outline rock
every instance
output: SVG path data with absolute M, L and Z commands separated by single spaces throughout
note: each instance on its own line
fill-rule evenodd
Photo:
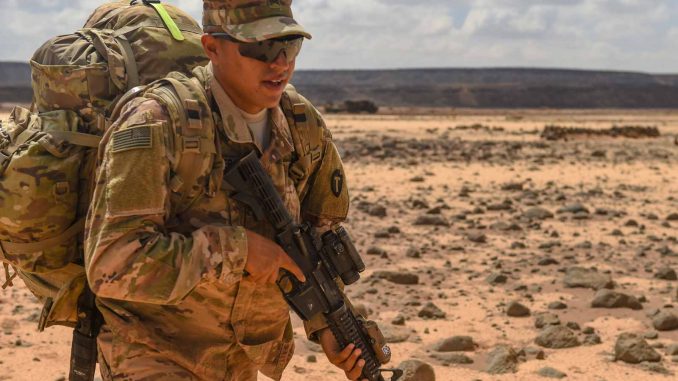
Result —
M 599 335 L 595 334 L 590 334 L 586 335 L 583 341 L 585 345 L 594 345 L 601 344 L 602 342 L 602 340 Z
M 646 361 L 653 362 L 657 362 L 661 360 L 661 355 L 652 348 L 649 345 L 645 340 L 635 334 L 629 333 L 622 333 L 618 338 L 614 350 L 615 360 L 633 364 L 637 364 Z
M 678 221 L 678 213 L 671 213 L 666 217 L 666 221 Z
M 472 242 L 477 243 L 485 243 L 487 242 L 487 238 L 485 234 L 481 232 L 473 231 L 475 232 L 469 232 L 467 235 L 467 239 Z
M 524 184 L 522 183 L 514 182 L 510 182 L 501 185 L 501 190 L 506 191 L 523 191 L 523 188 Z
M 584 213 L 588 214 L 589 212 L 588 208 L 587 208 L 583 205 L 579 203 L 574 203 L 576 204 L 571 204 L 563 207 L 557 210 L 557 214 L 568 213 L 574 214 L 577 213 Z
M 474 363 L 473 359 L 464 354 L 460 353 L 434 353 L 430 356 L 446 364 L 472 364 Z
M 403 285 L 414 285 L 418 284 L 419 276 L 416 274 L 404 271 L 376 271 L 373 276 L 377 278 L 381 278 L 393 283 Z
M 678 355 L 678 343 L 673 343 L 675 344 L 671 344 L 666 347 L 666 354 L 671 356 L 675 356 Z
M 403 377 L 400 378 L 399 381 L 435 381 L 435 373 L 433 367 L 429 364 L 417 359 L 411 359 L 401 362 L 398 366 L 399 369 L 403 370 Z
M 638 299 L 632 296 L 618 292 L 606 289 L 602 289 L 597 292 L 591 304 L 591 307 L 596 308 L 629 308 L 635 310 L 639 310 L 643 308 Z
M 440 215 L 434 215 L 427 214 L 419 216 L 415 219 L 414 225 L 423 226 L 440 226 L 447 227 L 450 225 L 445 218 Z
M 610 276 L 605 274 L 601 274 L 594 270 L 581 267 L 571 267 L 566 270 L 566 274 L 564 280 L 565 287 L 572 288 L 590 288 L 596 290 L 604 288 L 609 289 L 614 288 L 614 284 Z
M 317 359 L 315 355 L 309 355 L 306 357 L 306 361 L 309 363 L 316 363 L 317 361 Z
M 406 256 L 410 258 L 421 258 L 421 251 L 415 247 L 409 247 L 406 252 Z
M 658 269 L 654 276 L 655 278 L 665 280 L 672 280 L 670 281 L 678 280 L 678 276 L 675 270 L 669 267 L 663 267 L 659 269 Z
M 513 348 L 507 345 L 500 345 L 496 347 L 489 353 L 485 370 L 488 373 L 495 374 L 515 373 L 517 370 L 518 360 L 518 356 Z
M 492 285 L 504 284 L 508 280 L 507 276 L 499 273 L 495 273 L 490 275 L 486 278 L 486 282 Z
M 525 356 L 539 360 L 543 360 L 547 357 L 545 353 L 542 349 L 534 347 L 528 346 L 529 347 L 525 347 L 522 351 L 523 352 Z
M 387 213 L 387 211 L 385 207 L 384 206 L 375 204 L 375 205 L 370 206 L 368 210 L 368 214 L 371 216 L 380 217 L 386 217 Z
M 506 312 L 507 316 L 514 317 L 523 317 L 530 316 L 530 309 L 527 307 L 516 301 L 514 301 L 509 303 L 507 307 Z
M 446 315 L 441 309 L 431 302 L 429 302 L 418 312 L 418 316 L 425 319 L 444 319 Z
M 405 317 L 401 314 L 398 314 L 391 322 L 391 324 L 399 326 L 404 326 L 406 321 Z
M 568 328 L 561 326 L 549 326 L 540 333 L 535 340 L 535 343 L 540 346 L 553 349 L 570 348 L 580 346 L 581 344 L 574 333 Z
M 540 369 L 539 369 L 537 373 L 542 377 L 551 378 L 561 379 L 566 377 L 568 376 L 564 373 L 556 369 L 549 367 L 545 367 Z
M 401 326 L 389 325 L 384 325 L 380 327 L 387 343 L 399 343 L 406 342 L 410 338 L 411 334 L 411 330 L 407 328 Z
M 388 253 L 382 248 L 378 246 L 371 246 L 366 250 L 366 254 L 369 255 L 378 255 L 380 256 L 386 254 Z
M 561 321 L 557 315 L 549 313 L 541 313 L 536 316 L 535 323 L 535 327 L 540 329 L 549 326 L 553 326 L 560 325 Z
M 678 329 L 678 315 L 670 311 L 664 310 L 653 317 L 653 327 L 659 331 L 669 331 L 673 330 Z
M 372 313 L 373 312 L 371 308 L 367 305 L 366 304 L 357 302 L 357 303 L 352 304 L 356 312 L 365 318 L 368 318 Z
M 538 265 L 541 266 L 558 265 L 559 263 L 558 261 L 550 257 L 546 257 L 539 260 Z
M 551 218 L 553 218 L 554 214 L 548 210 L 544 208 L 538 207 L 533 207 L 524 212 L 523 215 L 526 218 L 532 220 L 543 220 Z
M 555 301 L 548 304 L 547 308 L 553 310 L 562 310 L 567 309 L 567 304 L 564 303 L 560 301 Z
M 454 336 L 441 340 L 435 343 L 432 347 L 434 351 L 441 352 L 450 352 L 469 351 L 473 351 L 476 349 L 477 345 L 470 336 Z

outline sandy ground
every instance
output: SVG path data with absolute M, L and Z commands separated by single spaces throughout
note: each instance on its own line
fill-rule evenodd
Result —
M 433 365 L 438 380 L 541 380 L 536 372 L 547 365 L 567 374 L 568 380 L 669 380 L 678 378 L 678 364 L 663 349 L 678 340 L 678 330 L 656 332 L 650 316 L 659 308 L 675 311 L 678 281 L 655 279 L 654 274 L 665 265 L 678 271 L 678 221 L 666 221 L 670 213 L 678 213 L 678 112 L 654 111 L 459 110 L 451 115 L 406 117 L 331 115 L 326 118 L 344 158 L 353 203 L 348 224 L 368 267 L 361 281 L 347 289 L 351 300 L 366 307 L 393 341 L 393 365 L 414 357 Z M 4 334 L 0 339 L 0 362 L 5 365 L 0 380 L 57 380 L 67 375 L 71 331 L 53 327 L 42 333 L 34 331 L 40 307 L 21 284 L 0 293 L 0 321 Z M 564 287 L 564 272 L 572 266 L 593 267 L 615 280 L 615 290 L 642 299 L 643 310 L 590 308 L 595 290 Z M 542 312 L 552 312 L 566 325 L 592 328 L 603 343 L 564 349 L 541 348 L 533 341 L 541 331 L 535 327 L 535 316 Z M 543 141 L 538 134 L 546 124 L 607 129 L 613 125 L 657 126 L 663 136 L 650 139 L 583 138 L 555 142 Z M 344 379 L 304 337 L 301 323 L 295 319 L 297 351 L 283 379 L 292 381 Z M 615 340 L 622 331 L 650 335 L 648 341 L 662 356 L 659 368 L 613 361 Z M 508 344 L 518 351 L 527 347 L 545 351 L 543 361 L 528 355 L 518 363 L 516 373 L 496 375 L 485 373 L 488 354 L 497 344 Z M 451 364 L 431 348 L 437 341 L 456 335 L 470 335 L 478 347 L 465 353 L 474 363 L 462 365 Z M 419 275 L 416 285 L 396 284 L 374 275 L 375 270 Z M 529 317 L 507 317 L 506 305 L 517 300 L 532 311 Z M 418 317 L 420 309 L 430 301 L 446 314 L 444 318 L 428 319 Z M 537 221 L 525 218 L 526 211 L 537 206 L 554 213 L 552 218 Z M 448 226 L 419 225 L 414 222 L 423 215 L 436 216 Z M 591 213 L 558 213 L 559 208 L 580 203 Z M 485 278 L 493 274 L 506 275 L 507 283 L 490 285 Z M 559 300 L 568 306 L 563 310 L 548 310 L 548 304 Z M 405 325 L 390 324 L 400 314 Z M 547 256 L 554 264 L 538 265 Z M 581 340 L 585 336 L 580 330 L 573 330 Z M 307 361 L 310 355 L 317 355 L 317 362 Z

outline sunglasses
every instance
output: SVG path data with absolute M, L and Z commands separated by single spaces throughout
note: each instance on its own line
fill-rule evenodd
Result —
M 225 33 L 212 33 L 211 35 L 215 37 L 225 39 L 239 44 L 239 51 L 242 56 L 258 60 L 265 63 L 270 63 L 274 62 L 281 52 L 284 52 L 286 59 L 288 63 L 292 62 L 298 55 L 302 47 L 303 37 L 299 36 L 290 36 L 272 39 L 256 42 L 243 42 L 236 39 Z

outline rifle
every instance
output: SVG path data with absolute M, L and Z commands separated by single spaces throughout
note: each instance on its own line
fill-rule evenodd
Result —
M 344 294 L 335 280 L 339 276 L 345 285 L 349 285 L 357 281 L 365 267 L 346 230 L 342 227 L 327 231 L 320 239 L 309 223 L 296 224 L 287 210 L 270 177 L 262 167 L 256 153 L 253 151 L 225 170 L 224 177 L 224 186 L 232 192 L 232 197 L 250 207 L 258 220 L 267 219 L 276 230 L 275 240 L 304 273 L 307 282 L 302 283 L 288 271 L 281 269 L 281 276 L 277 283 L 291 309 L 303 320 L 308 321 L 319 313 L 323 314 L 340 347 L 345 348 L 350 342 L 361 350 L 361 357 L 365 362 L 361 377 L 373 381 L 385 381 L 382 372 L 392 372 L 391 381 L 397 381 L 404 372 L 399 369 L 380 369 L 380 365 L 390 361 L 391 352 L 375 322 L 366 320 L 361 316 L 356 316 L 348 306 Z

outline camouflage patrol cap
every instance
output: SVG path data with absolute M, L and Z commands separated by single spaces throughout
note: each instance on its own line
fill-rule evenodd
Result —
M 311 35 L 299 24 L 293 18 L 291 7 L 292 0 L 203 0 L 203 28 L 206 33 L 225 33 L 238 40 L 245 42 L 255 42 L 280 37 L 294 35 L 300 35 L 310 39 Z

